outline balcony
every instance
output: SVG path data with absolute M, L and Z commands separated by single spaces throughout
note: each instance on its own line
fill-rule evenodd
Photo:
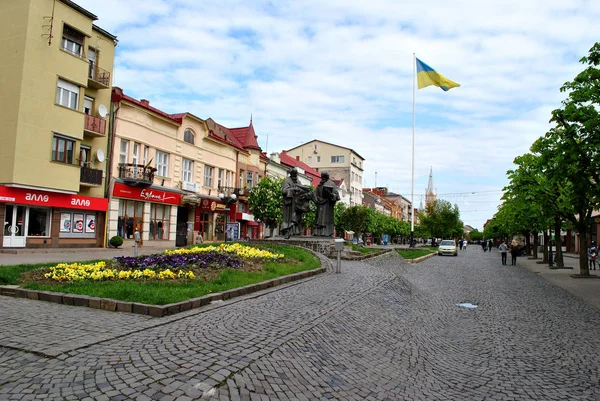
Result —
M 234 191 L 235 195 L 239 197 L 248 197 L 250 193 L 251 189 L 247 188 L 235 188 Z
M 80 185 L 85 186 L 102 186 L 103 180 L 103 170 L 89 168 L 87 167 L 81 167 L 80 176 Z
M 88 80 L 88 87 L 96 89 L 108 89 L 110 86 L 110 72 L 107 71 L 95 65 L 93 61 L 89 61 Z
M 132 186 L 139 187 L 150 187 L 153 183 L 154 177 L 157 170 L 156 168 L 144 166 L 145 165 L 127 163 L 129 164 L 121 163 L 118 166 L 118 177 L 123 180 L 125 184 Z
M 84 128 L 84 132 L 93 136 L 106 136 L 106 120 L 86 114 L 85 117 Z

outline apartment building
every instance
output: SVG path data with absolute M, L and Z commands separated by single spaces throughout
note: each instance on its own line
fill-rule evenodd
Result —
M 0 93 L 0 142 L 0 225 L 0 247 L 50 248 L 103 246 L 107 205 L 105 180 L 106 156 L 108 149 L 107 130 L 114 56 L 117 38 L 95 24 L 96 16 L 71 1 L 65 0 L 5 0 L 0 3 L 0 77 L 2 83 Z
M 352 149 L 318 140 L 313 140 L 288 150 L 287 154 L 298 160 L 319 171 L 328 171 L 332 179 L 339 180 L 343 179 L 348 187 L 350 195 L 350 206 L 361 205 L 363 202 L 363 194 L 362 187 L 365 159 Z
M 231 240 L 245 237 L 256 238 L 260 236 L 260 225 L 247 211 L 248 192 L 264 175 L 266 160 L 256 142 L 253 126 L 231 129 L 224 127 L 211 119 L 205 120 L 190 113 L 169 114 L 154 107 L 145 99 L 139 100 L 125 94 L 121 88 L 114 87 L 113 92 L 114 138 L 110 160 L 112 174 L 109 219 L 109 236 L 118 235 L 132 242 L 136 228 L 141 234 L 142 242 L 151 244 L 157 242 L 170 246 L 183 246 L 192 242 L 200 234 L 205 241 L 224 241 L 228 226 L 234 234 Z

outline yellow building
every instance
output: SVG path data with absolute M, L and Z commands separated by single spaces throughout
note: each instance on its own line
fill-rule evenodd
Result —
M 349 188 L 350 200 L 350 206 L 362 205 L 363 201 L 363 189 L 362 184 L 365 159 L 352 149 L 318 140 L 314 140 L 295 147 L 287 151 L 288 155 L 297 159 L 320 172 L 325 171 L 329 172 L 331 178 L 337 180 L 343 179 Z
M 109 107 L 116 37 L 95 25 L 96 16 L 69 0 L 2 0 L 0 6 L 0 144 L 0 223 L 4 227 L 0 231 L 0 247 L 79 247 L 104 246 L 104 228 L 107 205 L 105 182 Z

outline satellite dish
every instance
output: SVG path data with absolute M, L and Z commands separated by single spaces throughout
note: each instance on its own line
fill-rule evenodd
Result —
M 103 118 L 105 118 L 108 114 L 108 113 L 107 109 L 105 105 L 101 104 L 99 107 L 98 111 L 100 116 Z
M 105 157 L 104 153 L 102 149 L 98 149 L 96 153 L 96 158 L 99 162 L 103 162 L 105 158 Z

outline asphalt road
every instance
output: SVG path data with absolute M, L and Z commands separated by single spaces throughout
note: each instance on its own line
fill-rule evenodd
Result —
M 521 266 L 501 266 L 497 252 L 484 253 L 473 247 L 454 257 L 434 257 L 412 266 L 393 254 L 361 262 L 344 262 L 341 274 L 329 273 L 264 292 L 161 319 L 0 296 L 0 400 L 190 400 L 600 400 L 600 311 Z M 459 307 L 457 302 L 478 305 L 473 309 Z

